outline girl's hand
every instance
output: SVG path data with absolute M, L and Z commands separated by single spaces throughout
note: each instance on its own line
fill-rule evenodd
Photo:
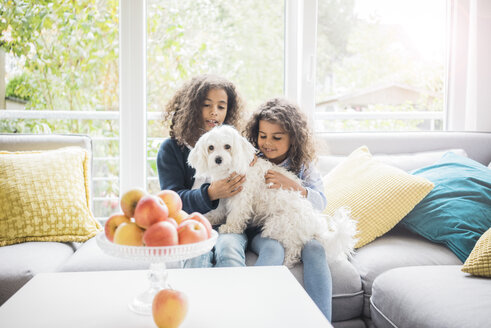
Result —
M 245 181 L 245 175 L 239 175 L 234 172 L 227 178 L 213 182 L 210 185 L 208 189 L 208 194 L 211 201 L 219 199 L 226 198 L 233 196 L 239 192 L 243 189 L 242 185 Z
M 268 186 L 268 188 L 273 189 L 284 189 L 289 190 L 300 191 L 303 197 L 307 197 L 307 190 L 295 181 L 276 171 L 272 170 L 268 170 L 268 171 L 265 175 L 265 182 Z

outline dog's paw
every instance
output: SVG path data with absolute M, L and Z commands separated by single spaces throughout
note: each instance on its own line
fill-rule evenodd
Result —
M 227 224 L 224 224 L 219 227 L 219 233 L 224 234 L 228 234 L 232 233 L 239 234 L 243 232 L 243 230 L 237 228 Z
M 283 264 L 289 268 L 291 268 L 300 262 L 301 252 L 301 248 L 295 247 L 285 247 L 285 253 L 284 262 Z

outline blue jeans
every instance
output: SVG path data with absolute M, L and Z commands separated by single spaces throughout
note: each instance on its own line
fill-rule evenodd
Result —
M 279 265 L 283 265 L 284 255 L 284 250 L 282 246 L 278 241 L 268 238 L 262 236 L 258 228 L 250 228 L 241 234 L 219 234 L 215 247 L 209 252 L 194 258 L 184 261 L 184 268 L 209 267 L 230 267 L 245 266 L 245 254 L 249 240 L 251 240 L 251 248 L 258 256 L 255 266 Z
M 283 264 L 284 258 L 284 249 L 282 245 L 276 240 L 265 237 L 263 237 L 261 233 L 258 232 L 253 235 L 250 247 L 253 252 L 257 254 L 258 257 L 255 266 L 281 265 Z
M 234 267 L 245 266 L 245 250 L 247 246 L 247 242 L 248 240 L 246 234 L 242 233 L 243 234 L 219 234 L 215 247 L 215 267 Z
M 304 285 L 305 290 L 327 319 L 331 322 L 332 308 L 332 279 L 331 274 L 323 246 L 316 240 L 311 240 L 305 244 L 301 254 L 301 258 L 303 263 Z
M 245 266 L 245 251 L 247 244 L 247 237 L 245 233 L 241 234 L 219 234 L 216 244 L 212 250 L 202 255 L 187 260 L 183 263 L 185 268 L 215 267 L 226 267 Z

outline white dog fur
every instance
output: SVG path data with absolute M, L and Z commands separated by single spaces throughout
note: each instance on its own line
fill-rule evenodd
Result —
M 325 248 L 328 261 L 333 262 L 341 259 L 345 259 L 352 254 L 355 243 L 356 223 L 350 216 L 348 210 L 339 209 L 333 217 L 326 217 L 315 211 L 310 202 L 298 192 L 282 189 L 269 189 L 265 182 L 264 175 L 270 169 L 275 170 L 294 180 L 301 182 L 296 175 L 260 157 L 252 167 L 250 164 L 256 152 L 255 148 L 231 126 L 223 125 L 214 128 L 202 136 L 191 151 L 187 162 L 196 170 L 196 177 L 205 177 L 214 181 L 226 178 L 233 172 L 246 175 L 242 191 L 232 197 L 220 200 L 218 208 L 205 214 L 213 225 L 222 224 L 219 228 L 219 233 L 242 233 L 249 224 L 262 227 L 263 236 L 278 240 L 283 246 L 285 250 L 285 257 L 284 264 L 290 267 L 299 261 L 303 245 L 313 239 L 317 239 Z

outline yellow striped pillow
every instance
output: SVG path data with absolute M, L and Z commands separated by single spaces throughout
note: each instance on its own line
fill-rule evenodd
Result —
M 15 152 L 0 152 L 0 246 L 30 241 L 50 241 L 67 242 L 71 241 L 82 242 L 94 236 L 101 230 L 101 226 L 93 216 L 90 209 L 89 197 L 90 193 L 89 180 L 89 155 L 87 151 L 79 147 L 68 147 L 55 150 L 45 151 Z
M 491 277 L 491 227 L 480 237 L 469 256 L 462 267 L 462 271 L 477 276 L 487 277 Z
M 353 218 L 358 221 L 357 227 L 358 231 L 357 237 L 358 241 L 355 247 L 359 248 L 381 236 L 391 229 L 425 197 L 434 187 L 433 183 L 424 178 L 408 174 L 402 170 L 388 165 L 373 159 L 367 147 L 362 146 L 351 153 L 347 158 L 324 177 L 323 182 L 328 204 L 324 212 L 331 216 L 339 207 L 346 207 L 350 209 Z

